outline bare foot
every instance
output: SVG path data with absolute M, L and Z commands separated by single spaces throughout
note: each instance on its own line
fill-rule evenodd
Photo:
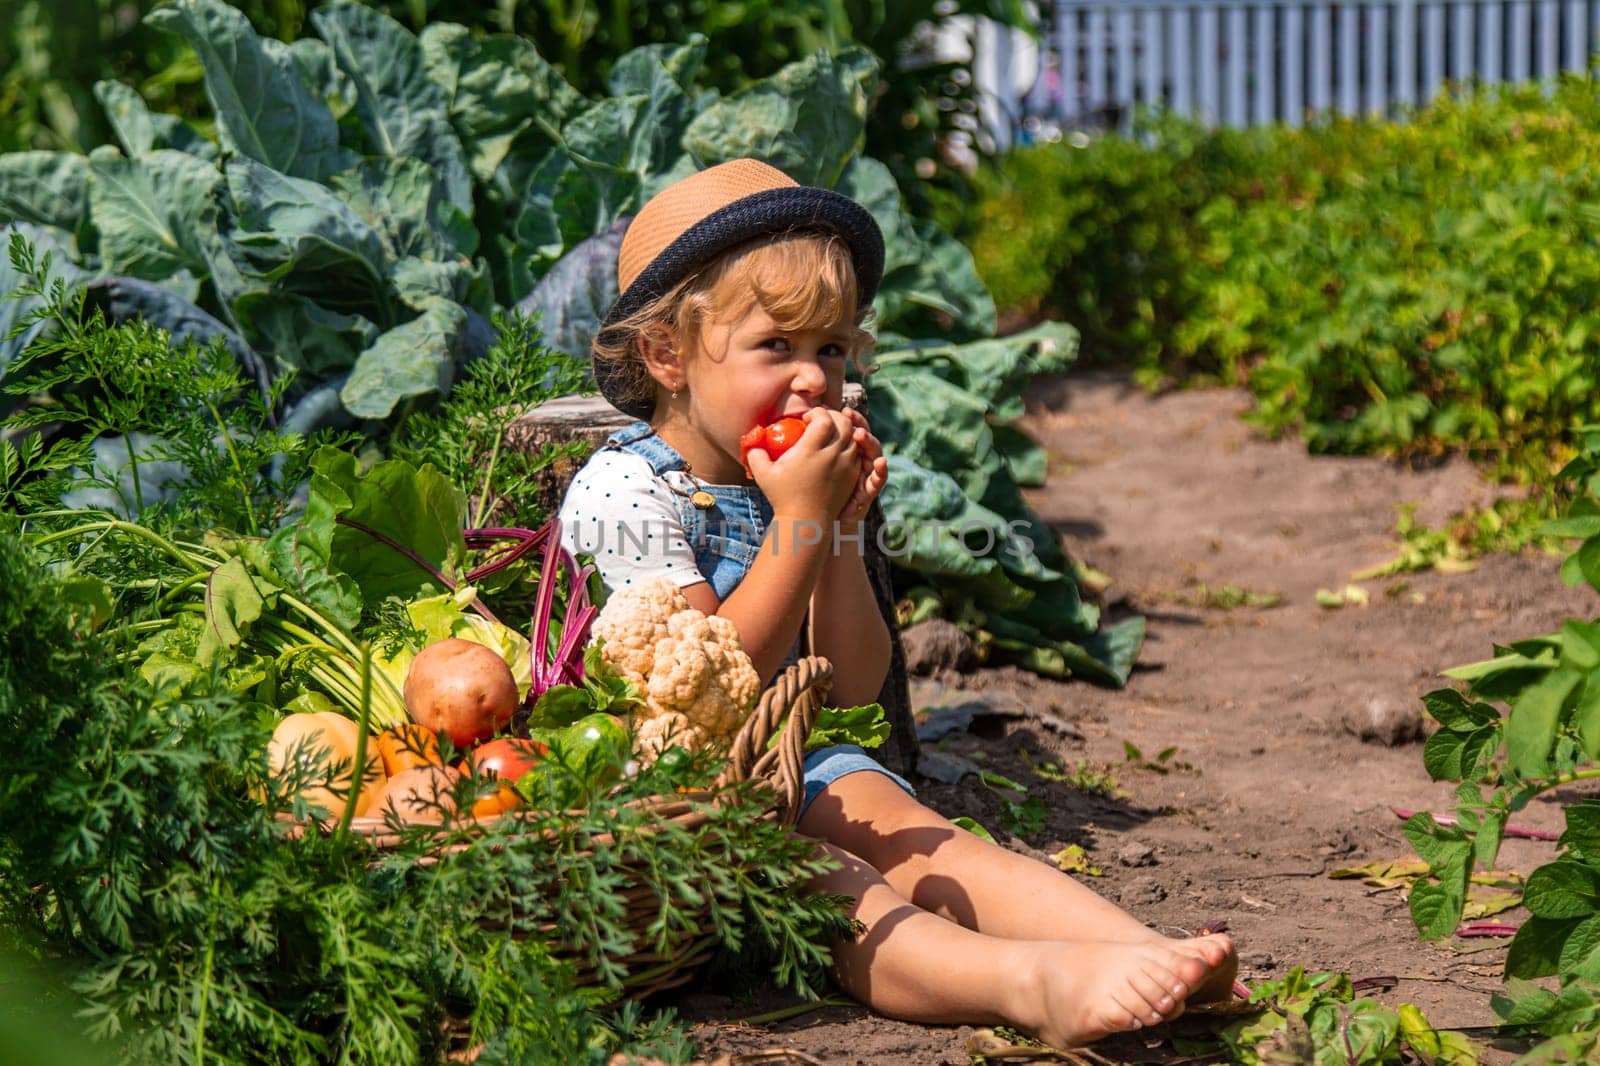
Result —
M 1188 998 L 1192 1004 L 1225 1002 L 1231 997 L 1238 970 L 1238 956 L 1230 937 L 1225 934 L 1210 934 L 1183 940 L 1170 940 L 1166 942 L 1178 951 L 1195 955 L 1207 965 L 1209 971 L 1204 980 L 1192 990 Z
M 1212 969 L 1201 954 L 1158 943 L 1086 943 L 1038 942 L 1033 971 L 1025 977 L 1021 999 L 1008 1014 L 1015 1023 L 1054 1047 L 1069 1047 L 1092 1042 L 1115 1032 L 1128 1031 L 1163 1022 L 1181 1013 L 1183 1001 L 1208 978 Z

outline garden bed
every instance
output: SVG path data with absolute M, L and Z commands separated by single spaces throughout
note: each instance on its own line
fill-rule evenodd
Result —
M 1225 917 L 1239 945 L 1245 982 L 1281 979 L 1292 966 L 1400 979 L 1394 988 L 1374 993 L 1384 1003 L 1414 1002 L 1440 1027 L 1492 1026 L 1489 996 L 1501 988 L 1505 940 L 1419 942 L 1400 890 L 1326 877 L 1329 871 L 1412 854 L 1391 807 L 1450 811 L 1452 787 L 1426 778 L 1420 741 L 1388 746 L 1356 737 L 1345 722 L 1373 705 L 1420 725 L 1420 695 L 1441 686 L 1438 669 L 1486 657 L 1492 641 L 1556 628 L 1566 616 L 1593 616 L 1593 593 L 1563 587 L 1556 556 L 1490 557 L 1468 574 L 1419 573 L 1365 582 L 1369 605 L 1329 609 L 1314 602 L 1318 588 L 1343 589 L 1350 574 L 1394 554 L 1395 504 L 1420 503 L 1419 518 L 1438 521 L 1491 492 L 1465 462 L 1409 471 L 1381 460 L 1308 456 L 1296 441 L 1264 442 L 1236 418 L 1249 399 L 1234 389 L 1148 395 L 1114 375 L 1081 373 L 1034 383 L 1026 423 L 1050 452 L 1052 477 L 1029 503 L 1066 534 L 1072 554 L 1111 576 L 1109 617 L 1134 610 L 1150 619 L 1150 639 L 1125 692 L 1058 684 L 1004 669 L 912 687 L 916 704 L 959 702 L 955 684 L 1002 709 L 1019 705 L 1068 719 L 1084 740 L 1030 718 L 991 717 L 941 746 L 1028 786 L 1048 807 L 1043 831 L 1009 845 L 1047 859 L 1067 845 L 1080 844 L 1104 876 L 1085 880 L 1168 933 Z M 766 1029 L 734 1029 L 722 1024 L 791 1003 L 773 996 L 753 1003 L 702 993 L 679 1001 L 699 1021 L 707 1055 L 778 1046 L 795 1047 L 827 1063 L 964 1063 L 968 1029 L 927 1028 L 880 1019 L 856 1007 L 816 1011 Z M 1001 799 L 970 777 L 957 786 L 921 782 L 921 794 L 947 815 L 969 815 L 1000 833 Z M 1551 844 L 1511 839 L 1497 866 L 1526 873 L 1555 854 Z M 1084 784 L 1107 771 L 1124 796 L 1095 795 L 1035 772 L 1047 761 Z M 1559 805 L 1535 801 L 1514 822 L 1559 832 Z M 1278 607 L 1228 609 L 1229 589 L 1282 596 Z M 1162 1057 L 1137 1041 L 1097 1048 L 1120 1062 Z M 1150 763 L 1173 746 L 1164 774 L 1127 760 L 1129 743 Z M 1510 1063 L 1516 1052 L 1490 1048 L 1484 1063 Z

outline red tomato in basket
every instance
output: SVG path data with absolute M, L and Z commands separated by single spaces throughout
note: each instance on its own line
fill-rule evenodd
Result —
M 473 817 L 488 818 L 521 807 L 522 798 L 511 785 L 534 765 L 549 749 L 544 743 L 524 738 L 500 738 L 486 742 L 467 754 L 459 764 L 460 772 L 467 775 L 493 776 L 501 782 L 495 790 L 480 797 L 472 807 Z
M 800 439 L 805 429 L 805 423 L 801 419 L 790 417 L 781 419 L 769 425 L 755 427 L 740 438 L 741 459 L 744 463 L 747 476 L 752 476 L 747 459 L 748 452 L 759 447 L 775 462 Z
M 526 738 L 499 738 L 482 744 L 466 755 L 459 765 L 462 774 L 494 775 L 507 784 L 514 783 L 544 755 L 549 751 L 548 745 Z

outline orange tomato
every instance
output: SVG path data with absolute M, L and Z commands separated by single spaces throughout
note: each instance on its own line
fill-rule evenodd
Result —
M 500 784 L 495 791 L 479 798 L 473 805 L 471 813 L 477 818 L 492 817 L 519 808 L 522 804 L 521 796 L 510 785 Z
M 386 775 L 391 777 L 406 770 L 427 766 L 444 766 L 436 732 L 426 726 L 414 723 L 408 723 L 392 727 L 377 736 L 377 745 Z

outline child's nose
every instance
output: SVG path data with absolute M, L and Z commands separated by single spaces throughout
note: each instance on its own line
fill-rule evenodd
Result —
M 802 361 L 796 371 L 793 386 L 795 392 L 802 395 L 820 395 L 826 392 L 827 384 L 827 373 L 815 358 Z

